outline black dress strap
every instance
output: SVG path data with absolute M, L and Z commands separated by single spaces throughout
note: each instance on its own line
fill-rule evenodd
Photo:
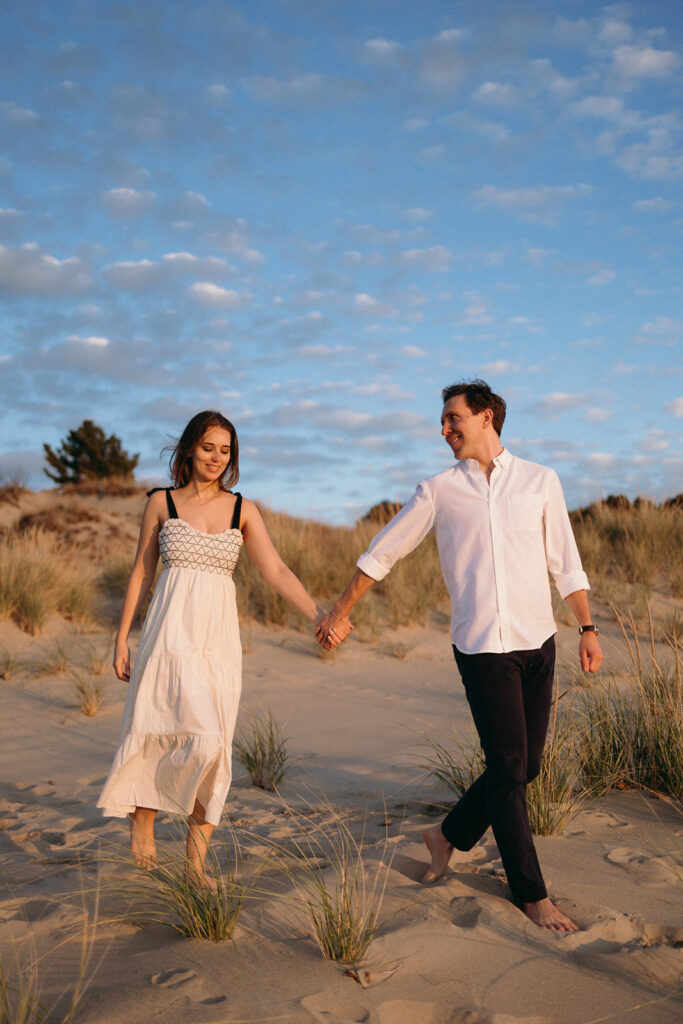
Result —
M 156 487 L 145 493 L 148 497 L 155 493 L 163 490 L 166 494 L 166 498 L 169 515 L 169 517 L 177 519 L 178 517 L 177 511 L 171 495 L 171 488 Z
M 235 504 L 230 529 L 240 529 L 239 523 L 240 524 L 242 500 L 242 496 L 239 492 L 235 492 L 236 501 Z

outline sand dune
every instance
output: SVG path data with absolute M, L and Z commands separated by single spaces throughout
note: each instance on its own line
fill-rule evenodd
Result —
M 277 796 L 254 789 L 239 766 L 218 837 L 228 839 L 228 821 L 245 839 L 244 876 L 249 877 L 272 842 L 291 844 L 297 835 L 297 807 L 324 820 L 336 810 L 362 839 L 367 869 L 387 872 L 383 926 L 365 961 L 351 970 L 323 960 L 301 913 L 276 895 L 246 903 L 231 944 L 185 939 L 165 924 L 132 922 L 116 896 L 115 879 L 124 872 L 125 824 L 101 817 L 94 806 L 117 740 L 125 686 L 107 673 L 103 706 L 93 719 L 80 714 L 68 674 L 39 675 L 22 665 L 0 684 L 2 781 L 0 785 L 0 948 L 6 963 L 33 950 L 38 955 L 43 1002 L 60 1013 L 60 998 L 79 974 L 84 891 L 89 907 L 100 893 L 98 919 L 87 975 L 91 979 L 76 1019 L 83 1024 L 123 1024 L 160 1020 L 167 1024 L 286 1021 L 296 1024 L 598 1024 L 672 1024 L 683 1016 L 683 813 L 674 802 L 637 791 L 614 792 L 587 805 L 561 836 L 538 838 L 539 855 L 553 897 L 582 927 L 575 935 L 540 932 L 511 903 L 498 853 L 490 834 L 468 855 L 456 855 L 446 876 L 431 888 L 418 884 L 428 859 L 420 832 L 435 819 L 424 812 L 449 798 L 420 768 L 422 734 L 443 735 L 453 724 L 465 740 L 472 731 L 444 626 L 438 622 L 397 633 L 410 652 L 405 658 L 390 657 L 380 639 L 374 646 L 353 641 L 332 658 L 323 658 L 305 634 L 250 624 L 245 658 L 242 717 L 269 707 L 283 726 L 296 765 Z M 54 617 L 42 637 L 29 638 L 10 622 L 0 622 L 0 641 L 27 665 L 46 642 L 58 639 L 77 663 L 85 643 L 108 644 L 108 631 L 79 628 Z M 177 823 L 164 814 L 159 821 L 159 849 L 179 850 Z M 573 658 L 575 630 L 560 626 L 562 659 Z M 606 648 L 618 657 L 618 636 L 604 615 Z

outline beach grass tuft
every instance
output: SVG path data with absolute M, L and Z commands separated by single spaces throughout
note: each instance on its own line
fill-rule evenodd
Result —
M 8 532 L 0 538 L 0 616 L 9 617 L 22 629 L 34 635 L 41 631 L 50 615 L 57 613 L 76 621 L 88 621 L 94 617 L 94 597 L 93 574 L 85 562 L 77 564 L 59 538 L 47 532 L 33 528 L 23 533 Z
M 312 935 L 325 959 L 353 966 L 362 962 L 383 924 L 381 911 L 387 885 L 391 857 L 388 853 L 385 839 L 381 857 L 372 868 L 367 865 L 364 856 L 364 830 L 358 839 L 343 816 L 326 803 L 325 821 L 319 820 L 306 810 L 288 808 L 288 813 L 297 823 L 296 835 L 288 840 L 288 846 L 270 844 L 276 859 L 292 883 L 294 892 L 293 901 L 305 915 Z
M 12 675 L 16 672 L 20 662 L 19 657 L 21 652 L 12 651 L 3 644 L 0 644 L 0 678 L 4 680 L 9 680 Z
M 101 707 L 104 696 L 104 685 L 101 678 L 94 678 L 76 669 L 71 669 L 71 675 L 80 710 L 86 717 L 94 717 Z
M 64 645 L 58 639 L 49 643 L 39 645 L 30 663 L 30 670 L 37 675 L 59 675 L 64 673 L 68 670 L 70 662 L 69 655 Z
M 89 970 L 97 924 L 97 901 L 92 916 L 84 907 L 83 912 L 80 943 L 80 959 L 78 973 L 65 990 L 61 992 L 50 1007 L 46 1006 L 42 993 L 44 969 L 51 967 L 32 949 L 28 956 L 18 944 L 14 949 L 12 959 L 0 957 L 0 1024 L 74 1024 L 84 995 L 94 973 Z M 70 935 L 62 942 L 73 941 Z M 51 952 L 63 943 L 59 942 Z
M 263 716 L 252 716 L 247 727 L 234 739 L 234 750 L 237 758 L 246 770 L 253 785 L 262 789 L 273 792 L 284 779 L 291 768 L 291 762 L 286 747 L 286 739 L 279 724 L 269 709 Z
M 654 624 L 649 616 L 649 633 L 643 646 L 633 616 L 625 619 L 618 610 L 614 610 L 632 666 L 621 686 L 613 685 L 594 696 L 584 707 L 588 725 L 582 741 L 581 755 L 587 780 L 601 794 L 614 787 L 639 787 L 666 794 L 679 800 L 683 800 L 683 718 L 681 650 L 677 635 L 666 638 L 670 655 L 666 658 L 656 652 Z

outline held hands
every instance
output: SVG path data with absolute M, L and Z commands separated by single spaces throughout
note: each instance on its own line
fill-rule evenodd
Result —
M 331 611 L 323 615 L 316 621 L 315 634 L 316 638 L 322 647 L 327 650 L 333 650 L 346 639 L 353 627 L 348 617 L 339 617 Z
M 579 652 L 581 667 L 584 672 L 596 673 L 600 667 L 604 657 L 597 637 L 594 632 L 583 632 L 580 637 Z

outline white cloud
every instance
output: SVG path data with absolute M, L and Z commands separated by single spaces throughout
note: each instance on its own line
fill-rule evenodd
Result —
M 659 429 L 651 429 L 645 438 L 638 442 L 637 447 L 639 450 L 654 454 L 666 450 L 669 446 L 669 438 L 663 430 Z
M 36 243 L 28 243 L 14 250 L 0 245 L 0 289 L 14 295 L 56 295 L 77 293 L 87 288 L 91 284 L 89 270 L 80 259 L 73 257 L 60 260 L 42 251 Z
M 569 105 L 568 109 L 569 113 L 577 117 L 587 117 L 599 119 L 614 120 L 620 119 L 624 113 L 623 100 L 608 96 L 593 95 L 589 96 Z
M 486 185 L 475 190 L 474 195 L 482 204 L 512 211 L 524 216 L 545 219 L 554 216 L 566 202 L 577 200 L 591 194 L 592 186 L 585 184 L 561 186 L 548 186 L 544 185 L 513 189 L 503 189 L 496 186 Z
M 421 207 L 412 207 L 414 208 L 409 208 L 404 211 L 404 216 L 409 220 L 416 222 L 422 222 L 430 219 L 434 216 L 434 212 L 431 210 L 425 209 Z
M 612 417 L 613 413 L 601 407 L 590 407 L 585 412 L 585 416 L 588 421 L 591 422 L 601 423 L 606 421 Z
M 222 102 L 230 95 L 230 91 L 224 84 L 216 83 L 208 87 L 207 88 L 207 94 L 210 100 L 214 102 Z
M 473 97 L 475 100 L 493 105 L 508 106 L 514 105 L 518 102 L 519 96 L 518 90 L 512 85 L 508 83 L 493 82 L 489 81 L 484 83 L 475 90 Z
M 667 77 L 675 72 L 681 64 L 681 57 L 677 52 L 657 50 L 649 46 L 637 45 L 625 45 L 617 47 L 614 53 L 614 68 L 623 79 L 660 78 Z
M 414 248 L 400 253 L 397 257 L 398 262 L 409 267 L 426 271 L 446 271 L 450 268 L 451 254 L 442 244 L 425 249 Z
M 130 188 L 118 188 L 110 190 L 103 194 L 102 200 L 109 213 L 114 216 L 137 216 L 147 211 L 154 205 L 156 197 L 152 191 L 140 191 Z
M 190 293 L 200 305 L 210 308 L 233 309 L 243 306 L 249 301 L 250 297 L 247 293 L 239 293 L 233 290 L 223 288 L 210 282 L 197 282 L 188 288 Z
M 492 323 L 494 319 L 489 312 L 489 305 L 488 300 L 481 296 L 473 294 L 468 294 L 469 303 L 464 312 L 464 316 L 461 322 L 468 325 L 486 325 Z
M 70 335 L 67 341 L 71 342 L 88 345 L 92 347 L 99 348 L 107 347 L 110 343 L 108 338 L 99 336 L 92 336 L 82 337 L 78 335 Z
M 375 38 L 364 43 L 364 50 L 370 57 L 382 59 L 392 58 L 398 55 L 402 50 L 401 44 L 395 41 L 382 38 Z
M 664 212 L 670 209 L 672 205 L 671 201 L 659 196 L 654 198 L 635 201 L 632 205 L 633 209 L 639 212 Z
M 638 332 L 631 340 L 637 344 L 662 344 L 668 346 L 672 346 L 678 343 L 683 333 L 683 322 L 664 316 L 660 316 L 641 325 Z
M 616 277 L 616 273 L 614 270 L 607 268 L 599 268 L 593 275 L 587 279 L 587 284 L 594 286 L 603 286 L 613 281 Z
M 683 396 L 681 396 L 664 405 L 664 411 L 668 414 L 676 418 L 683 418 Z
M 542 415 L 551 416 L 559 415 L 565 412 L 574 410 L 586 404 L 586 397 L 582 395 L 560 392 L 554 392 L 541 398 L 535 407 L 535 411 Z
M 607 453 L 595 452 L 587 455 L 586 460 L 591 468 L 601 471 L 612 469 L 618 465 L 619 461 L 615 455 Z
M 160 275 L 159 263 L 146 259 L 139 261 L 118 261 L 106 267 L 104 272 L 107 279 L 120 288 L 130 291 L 138 291 L 149 287 L 158 282 Z
M 409 358 L 422 358 L 428 355 L 427 351 L 415 345 L 405 345 L 400 349 L 403 355 Z
M 486 363 L 481 366 L 481 372 L 494 375 L 502 375 L 512 370 L 512 363 L 508 360 L 499 360 L 487 363 Z
M 0 104 L 0 109 L 3 109 L 8 120 L 16 124 L 30 124 L 38 120 L 38 116 L 34 111 L 27 108 L 20 107 L 13 102 L 4 102 Z
M 393 312 L 392 308 L 387 304 L 380 301 L 365 293 L 360 293 L 355 296 L 353 305 L 357 313 L 366 316 L 390 316 Z

